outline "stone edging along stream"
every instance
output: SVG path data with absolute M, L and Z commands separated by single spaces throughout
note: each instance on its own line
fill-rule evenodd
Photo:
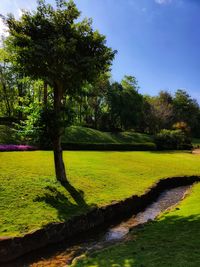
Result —
M 193 184 L 195 182 L 200 182 L 200 176 L 187 176 L 183 177 L 176 177 L 163 179 L 159 180 L 156 184 L 146 191 L 146 193 L 141 196 L 134 195 L 122 201 L 112 203 L 106 206 L 94 208 L 86 214 L 75 216 L 67 221 L 60 223 L 52 223 L 43 228 L 27 234 L 21 237 L 10 237 L 0 238 L 0 262 L 7 262 L 34 250 L 44 247 L 49 244 L 57 243 L 66 239 L 66 241 L 76 237 L 76 236 L 95 228 L 116 220 L 122 219 L 130 215 L 136 214 L 144 209 L 151 203 L 157 199 L 157 198 L 164 190 L 180 186 Z

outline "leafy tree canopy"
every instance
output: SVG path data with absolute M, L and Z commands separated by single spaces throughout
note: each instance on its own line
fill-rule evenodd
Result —
M 107 47 L 105 36 L 92 29 L 92 23 L 91 19 L 78 20 L 80 13 L 75 5 L 73 1 L 57 0 L 55 8 L 49 4 L 46 4 L 44 0 L 39 0 L 36 11 L 23 11 L 22 17 L 17 21 L 13 15 L 9 15 L 3 19 L 8 26 L 10 34 L 9 43 L 11 52 L 15 57 L 16 62 L 26 75 L 36 79 L 42 79 L 52 86 L 59 85 L 63 85 L 67 92 L 75 91 L 75 89 L 79 89 L 82 84 L 86 81 L 90 82 L 101 72 L 108 71 L 111 63 L 114 57 L 115 51 Z

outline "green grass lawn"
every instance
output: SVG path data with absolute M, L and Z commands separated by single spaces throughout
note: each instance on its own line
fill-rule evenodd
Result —
M 160 178 L 175 176 L 179 176 L 200 174 L 200 157 L 189 153 L 177 152 L 162 153 L 154 152 L 64 152 L 64 157 L 70 182 L 73 187 L 79 192 L 80 199 L 75 199 L 54 179 L 53 153 L 50 151 L 36 151 L 34 152 L 4 152 L 0 153 L 0 236 L 13 236 L 20 235 L 39 228 L 51 222 L 57 222 L 67 220 L 72 216 L 86 211 L 95 205 L 104 205 L 116 200 L 120 200 L 135 194 L 142 194 Z
M 150 136 L 146 134 L 139 133 L 132 131 L 119 132 L 119 133 L 104 132 L 89 128 L 77 126 L 71 126 L 66 129 L 62 141 L 64 143 L 88 143 L 92 144 L 96 143 L 111 144 L 122 144 L 126 143 L 133 144 L 137 143 L 137 144 L 150 142 L 151 143 L 153 142 L 153 138 Z
M 181 202 L 179 206 L 170 211 L 167 212 L 160 216 L 160 218 L 153 222 L 149 223 L 142 228 L 133 230 L 131 234 L 133 240 L 110 247 L 99 252 L 96 252 L 86 257 L 73 265 L 77 267 L 147 267 L 200 267 L 200 230 L 200 184 L 197 184 L 192 190 L 191 194 Z

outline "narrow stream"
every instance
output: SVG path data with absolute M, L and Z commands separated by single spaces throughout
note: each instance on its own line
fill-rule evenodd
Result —
M 42 249 L 20 258 L 11 263 L 4 264 L 3 267 L 45 267 L 49 266 L 54 267 L 65 267 L 72 263 L 75 258 L 81 255 L 86 252 L 97 250 L 103 248 L 112 244 L 118 242 L 125 240 L 129 237 L 129 232 L 132 228 L 145 223 L 150 220 L 154 220 L 159 214 L 163 212 L 167 209 L 179 203 L 191 187 L 192 186 L 182 186 L 175 188 L 164 191 L 157 200 L 150 205 L 143 211 L 135 215 L 130 218 L 123 221 L 116 225 L 111 226 L 104 231 L 100 230 L 100 231 L 97 230 L 92 234 L 86 236 L 79 241 L 76 241 L 76 244 L 68 244 L 66 245 L 64 241 L 60 244 L 54 245 L 48 248 Z

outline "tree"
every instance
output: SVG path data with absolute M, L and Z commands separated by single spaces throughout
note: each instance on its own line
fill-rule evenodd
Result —
M 195 128 L 199 128 L 199 106 L 196 100 L 191 98 L 191 96 L 185 91 L 180 89 L 176 91 L 175 96 L 173 100 L 174 112 L 175 110 L 174 121 L 175 123 L 178 122 L 182 121 L 187 123 L 190 126 L 192 130 Z
M 133 90 L 137 92 L 138 92 L 139 89 L 138 82 L 134 76 L 125 75 L 121 82 L 121 84 L 123 88 L 129 90 L 127 89 Z
M 121 84 L 116 82 L 111 85 L 108 92 L 108 103 L 112 126 L 113 129 L 119 129 L 117 128 L 126 129 L 137 128 L 141 115 L 142 111 L 142 107 L 143 97 L 138 92 L 139 88 L 135 77 L 131 76 L 125 76 L 121 83 Z
M 167 129 L 171 128 L 173 120 L 173 99 L 171 95 L 166 91 L 160 91 L 158 95 L 158 96 L 153 97 L 147 96 L 144 97 L 144 108 L 143 119 L 147 132 L 151 133 L 155 133 L 159 132 L 163 128 Z
M 122 98 L 122 94 L 123 88 L 121 84 L 117 82 L 113 82 L 109 88 L 108 87 L 107 99 L 109 110 L 110 120 L 110 124 L 111 130 L 116 130 L 120 128 L 121 130 L 122 126 L 121 116 Z
M 9 61 L 9 56 L 5 49 L 1 47 L 0 52 L 0 105 L 1 107 L 0 112 L 0 116 L 7 117 L 8 119 L 12 117 L 14 117 L 14 111 L 16 95 L 15 80 L 15 76 L 13 72 L 12 67 Z
M 126 129 L 137 128 L 139 121 L 141 117 L 142 111 L 143 98 L 141 94 L 138 93 L 139 88 L 138 83 L 135 77 L 131 76 L 125 76 L 123 80 L 121 82 L 122 88 L 123 86 L 122 94 L 122 98 L 121 117 L 121 121 L 123 125 L 124 129 Z
M 100 119 L 102 115 L 106 108 L 106 102 L 105 100 L 107 91 L 110 84 L 109 83 L 109 74 L 105 73 L 105 74 L 98 75 L 100 76 L 95 80 L 94 84 L 92 84 L 91 89 L 88 94 L 88 103 L 91 109 L 91 111 L 93 126 L 95 129 L 99 128 L 100 124 Z
M 80 14 L 73 1 L 66 2 L 65 0 L 56 0 L 56 7 L 46 4 L 44 0 L 39 0 L 36 11 L 29 12 L 25 11 L 20 19 L 16 20 L 13 15 L 8 15 L 4 20 L 9 29 L 10 36 L 8 42 L 12 48 L 12 52 L 19 67 L 24 74 L 35 79 L 41 79 L 53 88 L 53 112 L 52 120 L 54 125 L 50 132 L 54 153 L 54 159 L 56 175 L 57 179 L 62 182 L 67 180 L 62 154 L 61 141 L 63 130 L 62 118 L 63 114 L 62 109 L 65 96 L 78 94 L 82 85 L 87 82 L 91 82 L 98 76 L 100 72 L 107 72 L 114 57 L 115 51 L 107 47 L 105 36 L 101 35 L 98 31 L 94 31 L 92 27 L 92 22 L 90 19 L 78 20 Z

